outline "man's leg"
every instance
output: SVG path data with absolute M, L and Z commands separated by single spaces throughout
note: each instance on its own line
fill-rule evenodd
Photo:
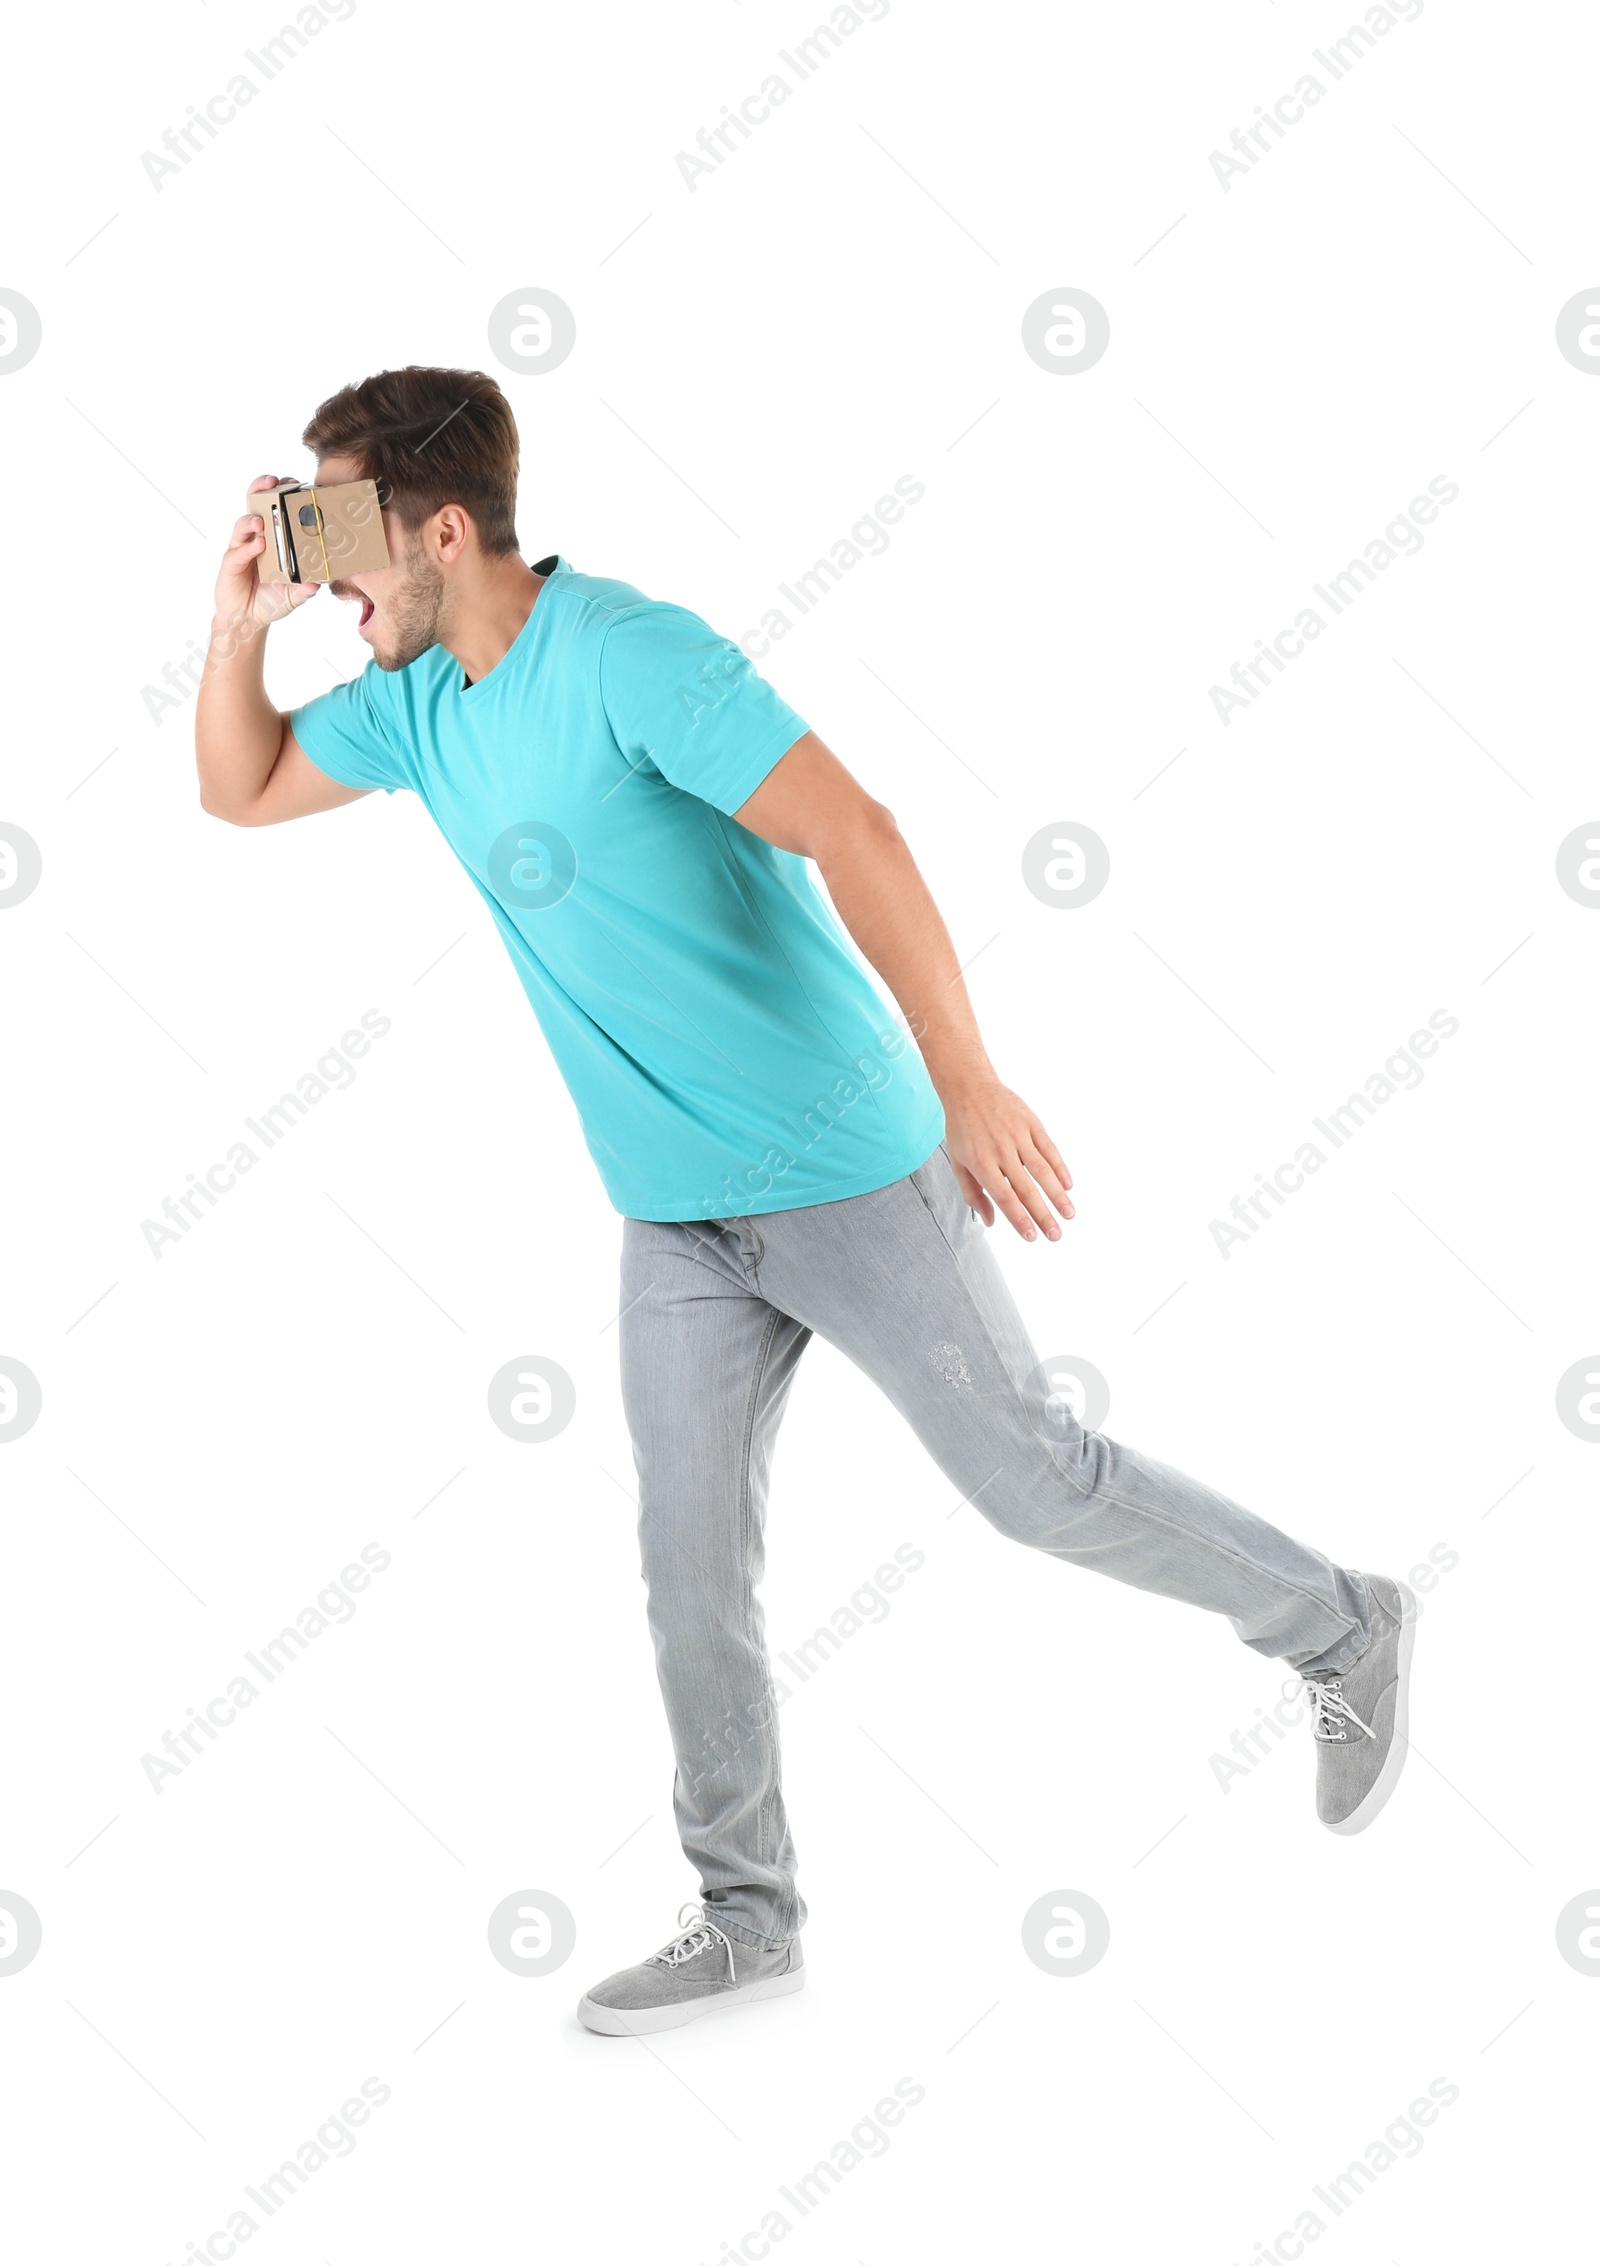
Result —
M 698 1871 L 707 1912 L 738 1944 L 777 1947 L 795 1936 L 805 1920 L 780 1786 L 777 1713 L 756 1586 L 764 1570 L 763 1529 L 771 1448 L 798 1362 L 811 1332 L 766 1301 L 748 1280 L 749 1237 L 738 1225 L 628 1221 L 624 1229 L 621 1338 L 622 1391 L 640 1484 L 640 1542 L 651 1632 L 676 1757 L 675 1814 L 685 1854 Z
M 1228 1616 L 1244 1643 L 1305 1673 L 1337 1674 L 1360 1658 L 1373 1632 L 1367 1581 L 1183 1474 L 1083 1427 L 1049 1396 L 1031 1343 L 977 1218 L 965 1203 L 942 1145 L 918 1171 L 882 1190 L 831 1204 L 763 1215 L 741 1224 L 757 1245 L 753 1280 L 764 1296 L 843 1350 L 895 1403 L 954 1486 L 1006 1536 L 1133 1585 Z

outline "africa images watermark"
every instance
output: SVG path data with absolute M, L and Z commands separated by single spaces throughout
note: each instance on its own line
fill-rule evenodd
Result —
M 219 1200 L 308 1114 L 309 1108 L 333 1091 L 353 1085 L 356 1077 L 354 1062 L 369 1053 L 372 1043 L 390 1033 L 392 1020 L 374 1008 L 360 1016 L 360 1029 L 349 1029 L 278 1101 L 242 1122 L 262 1145 L 259 1152 L 246 1141 L 238 1140 L 200 1176 L 190 1173 L 187 1187 L 175 1198 L 169 1194 L 163 1201 L 161 1220 L 146 1218 L 140 1227 L 154 1260 L 160 1262 L 166 1245 L 179 1243 Z
M 801 1687 L 865 1625 L 880 1625 L 890 1614 L 889 1597 L 904 1587 L 907 1576 L 920 1570 L 926 1563 L 926 1553 L 911 1542 L 896 1546 L 892 1560 L 880 1564 L 871 1578 L 860 1584 L 812 1635 L 776 1656 L 795 1677 Z M 776 1703 L 780 1707 L 794 1695 L 781 1679 L 774 1679 Z
M 907 2110 L 921 2104 L 925 2097 L 926 2087 L 908 2075 L 896 2081 L 892 2093 L 881 2098 L 870 2113 L 859 2118 L 847 2135 L 791 2184 L 778 2186 L 777 2193 L 789 2210 L 774 2205 L 763 2214 L 759 2227 L 748 2229 L 736 2244 L 725 2242 L 709 2266 L 754 2266 L 769 2256 L 772 2245 L 781 2241 L 867 2157 L 881 2158 L 891 2146 L 890 2130 L 904 2120 Z
M 1222 1260 L 1230 1259 L 1233 1246 L 1246 1243 L 1329 1159 L 1329 1153 L 1343 1147 L 1396 1093 L 1417 1088 L 1426 1076 L 1420 1064 L 1437 1053 L 1440 1041 L 1452 1038 L 1460 1029 L 1459 1019 L 1441 1007 L 1429 1016 L 1427 1029 L 1418 1029 L 1342 1103 L 1310 1121 L 1329 1145 L 1327 1153 L 1312 1140 L 1302 1141 L 1293 1158 L 1279 1165 L 1270 1177 L 1257 1173 L 1257 1185 L 1244 1199 L 1235 1194 L 1230 1209 L 1232 1221 L 1213 1218 L 1208 1227 Z
M 892 1063 L 906 1050 L 906 1037 L 897 1027 L 878 1033 L 878 1044 L 885 1061 L 868 1051 L 852 1058 L 852 1070 L 860 1073 L 860 1081 L 848 1073 L 840 1073 L 826 1093 L 818 1094 L 800 1116 L 793 1148 L 769 1147 L 759 1162 L 744 1169 L 741 1177 L 746 1186 L 737 1187 L 731 1174 L 724 1173 L 721 1191 L 702 1199 L 706 1218 L 742 1217 L 743 1201 L 751 1195 L 763 1196 L 811 1149 L 840 1123 L 845 1112 L 868 1093 L 878 1094 L 892 1081 Z
M 161 194 L 168 176 L 177 176 L 245 107 L 305 49 L 309 41 L 334 22 L 346 22 L 355 10 L 356 0 L 306 0 L 292 23 L 283 24 L 275 35 L 262 41 L 260 50 L 246 48 L 245 55 L 259 79 L 240 69 L 200 107 L 189 105 L 186 120 L 176 128 L 168 127 L 161 138 L 162 151 L 142 151 L 141 162 L 154 191 Z
M 1234 1781 L 1249 1777 L 1269 1755 L 1286 1742 L 1288 1734 L 1306 1718 L 1310 1694 L 1303 1679 L 1297 1676 L 1285 1680 L 1278 1700 L 1271 1711 L 1258 1707 L 1252 1725 L 1234 1730 L 1229 1740 L 1230 1753 L 1212 1752 L 1207 1761 L 1214 1780 L 1224 1796 L 1231 1793 Z M 1440 1579 L 1460 1565 L 1460 1553 L 1446 1541 L 1431 1546 L 1427 1558 L 1408 1568 L 1407 1583 L 1419 1594 L 1416 1611 L 1419 1616 L 1424 1609 L 1421 1599 L 1438 1587 Z
M 1316 2240 L 1402 2158 L 1413 2159 L 1425 2148 L 1424 2132 L 1460 2097 L 1460 2088 L 1442 2075 L 1429 2082 L 1426 2094 L 1413 2099 L 1405 2112 L 1391 2120 L 1382 2133 L 1325 2184 L 1312 2186 L 1311 2193 L 1322 2210 L 1307 2206 L 1297 2214 L 1292 2228 L 1281 2231 L 1270 2243 L 1260 2242 L 1241 2266 L 1289 2266 L 1304 2256 L 1306 2246 Z
M 860 0 L 857 6 L 845 0 L 832 9 L 829 22 L 820 24 L 791 48 L 778 49 L 779 57 L 793 75 L 793 80 L 773 71 L 734 108 L 724 104 L 720 123 L 708 129 L 702 126 L 695 138 L 699 155 L 680 149 L 674 159 L 688 192 L 695 193 L 702 177 L 712 176 L 755 131 L 839 50 L 845 40 L 869 22 L 880 23 L 889 11 L 890 0 Z
M 1442 473 L 1430 480 L 1427 495 L 1418 495 L 1365 546 L 1362 558 L 1352 558 L 1343 569 L 1311 587 L 1327 608 L 1329 619 L 1312 606 L 1303 607 L 1291 625 L 1279 631 L 1270 643 L 1257 638 L 1255 656 L 1243 665 L 1235 660 L 1229 673 L 1235 690 L 1214 683 L 1208 690 L 1212 703 L 1224 729 L 1230 725 L 1233 711 L 1247 709 L 1273 681 L 1272 671 L 1281 677 L 1288 663 L 1302 656 L 1307 646 L 1330 626 L 1330 619 L 1345 612 L 1398 557 L 1420 553 L 1426 539 L 1421 529 L 1437 519 L 1440 506 L 1452 504 L 1460 494 L 1459 485 Z
M 807 1638 L 776 1654 L 778 1662 L 796 1679 L 793 1688 L 778 1675 L 770 1676 L 770 1696 L 746 1703 L 743 1737 L 730 1708 L 717 1728 L 702 1729 L 699 1740 L 706 1756 L 691 1780 L 694 1790 L 714 1781 L 741 1751 L 746 1738 L 758 1742 L 782 1708 L 866 1625 L 879 1625 L 890 1616 L 889 1598 L 904 1587 L 908 1577 L 926 1565 L 926 1553 L 912 1543 L 903 1543 L 848 1598 Z
M 333 2159 L 348 2157 L 357 2147 L 356 2131 L 392 2098 L 392 2087 L 371 2075 L 360 2084 L 359 2093 L 347 2098 L 291 2156 L 257 2183 L 245 2183 L 244 2192 L 260 2217 L 240 2205 L 231 2212 L 224 2228 L 215 2229 L 206 2239 L 204 2249 L 191 2243 L 178 2266 L 193 2266 L 196 2260 L 220 2262 L 232 2259 L 239 2248 L 307 2184 L 309 2177 Z
M 238 1717 L 329 1627 L 350 1622 L 358 1611 L 355 1600 L 393 1562 L 389 1550 L 371 1542 L 297 1616 L 257 1650 L 247 1650 L 243 1658 L 260 1682 L 241 1672 L 200 1711 L 190 1707 L 188 1723 L 175 1732 L 170 1728 L 163 1734 L 162 1754 L 146 1752 L 140 1763 L 155 1795 L 162 1794 L 166 1779 L 179 1777 Z
M 1344 34 L 1311 53 L 1327 75 L 1326 82 L 1314 72 L 1303 73 L 1292 89 L 1278 97 L 1270 109 L 1256 105 L 1256 122 L 1244 129 L 1234 127 L 1229 141 L 1235 156 L 1213 150 L 1209 162 L 1223 193 L 1230 192 L 1234 177 L 1245 175 L 1273 150 L 1273 137 L 1282 142 L 1287 129 L 1303 121 L 1309 110 L 1324 99 L 1331 87 L 1346 77 L 1399 22 L 1413 22 L 1422 14 L 1424 0 L 1394 0 L 1391 6 L 1380 2 L 1366 10 L 1364 25 L 1352 24 Z
M 777 589 L 799 618 L 811 612 L 863 558 L 885 553 L 892 539 L 888 530 L 902 519 L 907 508 L 921 502 L 927 493 L 926 485 L 908 472 L 895 479 L 892 493 L 880 494 L 872 507 L 832 544 L 828 557 L 818 557 L 810 568 L 794 577 L 793 583 L 780 582 Z M 794 626 L 794 621 L 776 604 L 765 611 L 758 627 L 743 632 L 737 643 L 752 660 L 761 660 Z
M 185 659 L 175 663 L 169 660 L 163 667 L 162 679 L 165 686 L 146 684 L 140 688 L 140 697 L 153 724 L 160 729 L 165 711 L 181 709 L 197 692 L 203 676 L 207 656 L 191 638 Z

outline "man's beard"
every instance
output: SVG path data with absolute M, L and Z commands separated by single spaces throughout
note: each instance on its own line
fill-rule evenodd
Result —
M 445 579 L 441 570 L 427 561 L 421 542 L 408 545 L 406 557 L 407 576 L 392 600 L 389 650 L 380 652 L 375 645 L 373 654 L 380 668 L 388 672 L 403 670 L 439 641 L 445 609 Z

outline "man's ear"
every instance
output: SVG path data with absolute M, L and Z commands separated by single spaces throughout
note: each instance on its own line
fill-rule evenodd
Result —
M 461 506 L 447 503 L 435 516 L 436 536 L 439 557 L 442 563 L 455 563 L 464 554 L 471 532 L 471 518 Z

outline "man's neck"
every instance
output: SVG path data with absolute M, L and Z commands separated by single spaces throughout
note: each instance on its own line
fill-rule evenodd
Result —
M 519 556 L 513 555 L 490 563 L 470 593 L 462 593 L 452 612 L 453 618 L 440 641 L 459 663 L 470 686 L 488 674 L 508 652 L 526 624 L 545 578 L 534 574 Z

